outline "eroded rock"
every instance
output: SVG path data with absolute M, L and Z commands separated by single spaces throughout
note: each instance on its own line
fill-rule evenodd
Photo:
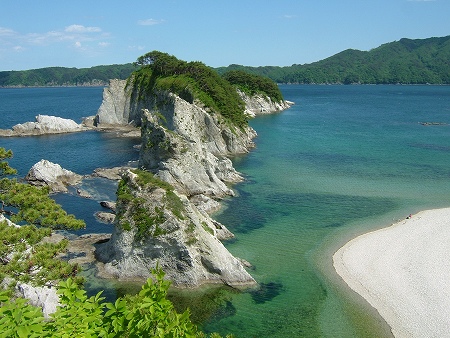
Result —
M 49 186 L 52 192 L 67 192 L 67 185 L 75 185 L 81 182 L 82 176 L 70 171 L 63 168 L 58 164 L 53 163 L 47 160 L 42 159 L 42 160 L 32 166 L 25 178 L 30 184 L 38 186 Z

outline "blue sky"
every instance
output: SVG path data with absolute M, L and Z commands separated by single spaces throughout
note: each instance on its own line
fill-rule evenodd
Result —
M 162 0 L 156 1 L 74 0 L 0 0 L 0 70 L 20 70 L 56 66 L 84 68 L 98 65 L 119 64 L 133 62 L 141 55 L 153 50 L 165 52 L 187 61 L 201 61 L 212 67 L 226 66 L 232 63 L 253 66 L 285 66 L 315 62 L 349 48 L 369 50 L 383 44 L 405 37 L 414 39 L 450 35 L 450 0 L 238 0 L 217 1 L 213 0 Z

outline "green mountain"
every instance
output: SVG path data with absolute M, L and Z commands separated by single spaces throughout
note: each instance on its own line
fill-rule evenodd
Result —
M 409 84 L 450 84 L 450 36 L 437 38 L 419 39 L 414 40 L 405 38 L 398 41 L 385 44 L 369 51 L 362 51 L 349 49 L 315 63 L 300 65 L 295 64 L 287 67 L 275 67 L 271 66 L 261 67 L 249 67 L 237 65 L 231 65 L 227 67 L 218 68 L 219 73 L 237 69 L 260 75 L 266 76 L 279 83 L 340 83 L 349 84 L 353 83 L 372 84 L 394 84 L 398 83 Z
M 109 79 L 117 78 L 118 79 L 127 79 L 135 69 L 132 63 L 121 65 L 115 65 L 97 66 L 89 68 L 83 68 L 79 69 L 75 68 L 53 67 L 29 70 L 21 71 L 4 71 L 0 72 L 0 87 L 29 86 L 75 86 L 98 85 L 105 85 L 109 83 Z
M 350 84 L 354 83 L 369 84 L 450 84 L 450 36 L 421 39 L 403 39 L 382 45 L 369 51 L 362 51 L 351 49 L 346 50 L 323 60 L 309 64 L 295 64 L 291 66 L 283 67 L 274 66 L 252 67 L 237 65 L 232 65 L 215 69 L 221 74 L 233 70 L 241 70 L 251 74 L 265 76 L 279 83 L 315 83 L 319 84 L 328 83 L 337 83 Z M 131 63 L 123 65 L 100 66 L 80 69 L 72 68 L 55 67 L 21 71 L 0 71 L 0 86 L 20 86 L 105 85 L 110 78 L 126 79 L 136 69 Z

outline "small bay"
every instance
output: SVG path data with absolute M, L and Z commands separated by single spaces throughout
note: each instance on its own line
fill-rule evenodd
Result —
M 224 288 L 195 291 L 192 301 L 181 294 L 173 294 L 172 299 L 190 303 L 194 316 L 208 332 L 232 333 L 238 337 L 381 337 L 388 334 L 385 325 L 367 305 L 348 290 L 333 271 L 331 259 L 334 250 L 354 236 L 392 223 L 420 210 L 448 206 L 450 199 L 450 86 L 344 86 L 280 85 L 285 99 L 296 102 L 293 107 L 282 113 L 254 118 L 249 124 L 258 132 L 256 148 L 248 154 L 233 158 L 236 169 L 245 176 L 245 181 L 235 186 L 237 196 L 224 201 L 224 208 L 214 217 L 235 233 L 236 238 L 225 245 L 235 255 L 248 261 L 254 266 L 250 271 L 260 285 L 259 289 L 240 293 Z M 90 174 L 96 168 L 123 165 L 138 158 L 138 153 L 133 147 L 138 141 L 134 139 L 118 138 L 113 134 L 90 131 L 74 134 L 0 139 L 0 146 L 14 151 L 14 157 L 10 162 L 22 178 L 33 164 L 44 158 L 80 174 Z M 55 115 L 81 122 L 81 117 L 94 115 L 101 103 L 102 87 L 84 88 L 36 88 L 0 89 L 0 128 L 9 128 L 15 124 L 33 120 L 37 114 Z M 56 195 L 55 199 L 78 217 L 86 219 L 89 227 L 80 233 L 111 231 L 111 226 L 101 224 L 91 215 L 100 208 L 97 201 L 114 197 L 115 185 L 103 180 L 92 180 L 85 183 L 94 198 L 90 201 L 73 195 Z M 124 292 L 121 287 L 108 285 L 120 294 Z M 101 288 L 100 282 L 91 288 Z

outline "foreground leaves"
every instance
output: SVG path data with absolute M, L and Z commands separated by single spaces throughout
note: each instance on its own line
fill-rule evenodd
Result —
M 0 337 L 134 337 L 207 337 L 190 321 L 190 314 L 188 310 L 181 314 L 177 313 L 172 304 L 167 298 L 167 292 L 171 282 L 164 280 L 164 272 L 158 268 L 153 271 L 153 281 L 150 277 L 142 288 L 138 295 L 120 298 L 114 303 L 105 302 L 100 292 L 94 296 L 88 297 L 85 290 L 80 289 L 78 285 L 70 278 L 59 284 L 58 292 L 61 304 L 48 320 L 44 320 L 41 310 L 28 304 L 22 299 L 11 300 L 7 291 L 0 292 L 0 325 L 2 329 Z M 221 336 L 213 333 L 212 338 Z

